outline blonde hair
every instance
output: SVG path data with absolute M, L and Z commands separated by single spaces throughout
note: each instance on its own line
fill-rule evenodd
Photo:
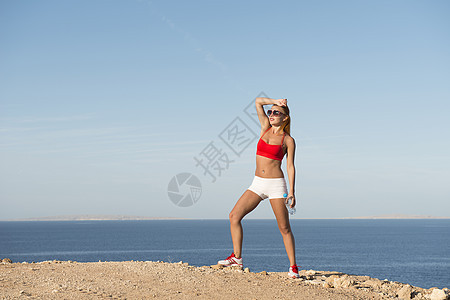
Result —
M 290 114 L 289 108 L 286 106 L 279 106 L 275 104 L 273 106 L 281 107 L 284 111 L 286 114 L 287 118 L 281 126 L 281 130 L 289 134 L 290 136 L 290 125 L 291 121 L 290 117 L 289 113 Z

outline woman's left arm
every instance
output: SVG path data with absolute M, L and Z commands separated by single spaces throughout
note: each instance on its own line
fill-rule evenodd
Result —
M 290 206 L 291 208 L 295 206 L 296 205 L 295 192 L 295 176 L 296 174 L 294 161 L 295 155 L 295 147 L 296 149 L 295 140 L 291 137 L 288 139 L 286 139 L 287 153 L 287 171 L 289 180 L 289 184 L 290 188 L 287 200 L 288 198 L 292 198 L 292 202 Z

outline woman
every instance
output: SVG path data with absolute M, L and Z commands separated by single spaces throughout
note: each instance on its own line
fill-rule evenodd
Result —
M 229 215 L 231 233 L 234 251 L 227 259 L 219 261 L 218 264 L 225 266 L 243 266 L 241 257 L 243 234 L 241 222 L 242 218 L 255 209 L 262 200 L 268 197 L 274 213 L 282 236 L 287 254 L 290 262 L 289 277 L 299 278 L 295 255 L 295 242 L 290 226 L 288 212 L 286 206 L 288 199 L 293 199 L 289 207 L 295 207 L 295 168 L 294 164 L 295 142 L 290 135 L 290 121 L 289 110 L 287 106 L 287 99 L 273 99 L 262 97 L 257 97 L 255 103 L 258 116 L 261 126 L 260 138 L 257 145 L 255 177 L 251 185 L 243 194 L 237 202 Z M 281 169 L 281 163 L 285 153 L 287 158 L 287 171 L 290 185 L 290 189 L 288 193 L 283 173 Z M 266 115 L 263 105 L 273 105 Z M 286 199 L 285 194 L 289 195 Z

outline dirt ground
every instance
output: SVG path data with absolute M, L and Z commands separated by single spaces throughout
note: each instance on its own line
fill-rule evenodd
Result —
M 313 271 L 300 271 L 301 279 L 289 279 L 286 272 L 268 272 L 254 273 L 248 270 L 240 270 L 229 268 L 220 269 L 215 266 L 194 267 L 184 263 L 148 262 L 136 261 L 81 263 L 66 261 L 48 261 L 36 263 L 0 263 L 0 299 L 147 299 L 151 298 L 174 299 L 347 299 L 392 299 L 397 297 L 397 291 L 404 286 L 393 282 L 384 282 L 364 276 L 350 276 L 340 273 Z M 410 291 L 418 299 L 430 291 L 420 289 Z

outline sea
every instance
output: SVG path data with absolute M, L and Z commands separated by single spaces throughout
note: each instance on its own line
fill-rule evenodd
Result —
M 128 221 L 0 221 L 0 258 L 9 258 L 14 262 L 36 262 L 50 260 L 69 260 L 81 262 L 112 261 L 155 261 L 176 262 L 183 261 L 195 266 L 212 265 L 232 254 L 232 245 L 228 220 L 146 220 Z M 450 287 L 450 219 L 410 219 L 406 220 L 330 219 L 311 220 L 293 219 L 290 224 L 295 237 L 297 262 L 301 269 L 324 271 L 335 271 L 357 275 L 366 275 L 376 278 L 405 283 L 424 288 L 438 287 L 439 288 Z M 282 239 L 275 220 L 267 220 L 243 219 L 242 224 L 244 229 L 243 256 L 244 267 L 249 267 L 251 272 L 288 272 L 289 264 Z

